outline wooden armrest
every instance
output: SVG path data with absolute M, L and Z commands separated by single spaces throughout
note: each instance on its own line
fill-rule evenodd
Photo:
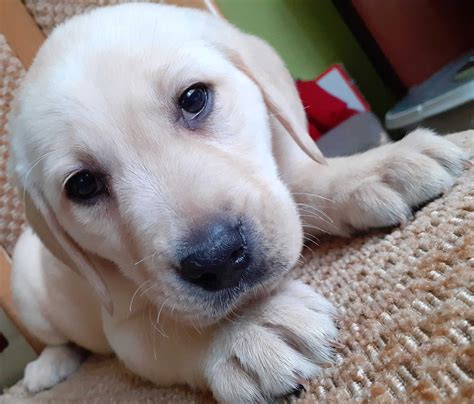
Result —
M 0 31 L 5 37 L 10 46 L 22 63 L 26 70 L 29 68 L 39 48 L 45 39 L 44 35 L 38 27 L 21 0 L 0 0 Z

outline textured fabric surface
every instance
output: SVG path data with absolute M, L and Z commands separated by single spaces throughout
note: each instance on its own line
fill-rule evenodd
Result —
M 294 271 L 294 275 L 312 286 L 334 303 L 341 313 L 339 322 L 341 348 L 338 353 L 335 365 L 311 382 L 310 391 L 301 398 L 302 403 L 324 402 L 335 403 L 360 401 L 395 402 L 418 402 L 426 400 L 440 402 L 467 402 L 474 394 L 474 267 L 474 168 L 470 169 L 446 195 L 423 208 L 405 228 L 377 232 L 347 240 L 339 239 L 327 240 L 314 252 L 305 252 L 305 263 Z M 72 377 L 50 390 L 29 398 L 20 382 L 3 396 L 4 402 L 16 402 L 20 397 L 27 401 L 63 402 L 67 400 L 89 402 L 211 402 L 211 395 L 194 393 L 185 388 L 160 389 L 131 376 L 115 358 L 92 357 Z M 474 130 L 450 137 L 474 154 Z
M 457 185 L 444 196 L 432 202 L 416 214 L 414 220 L 402 228 L 347 240 L 334 240 L 322 245 L 309 259 L 308 263 L 295 271 L 295 275 L 321 292 L 337 306 L 341 313 L 341 341 L 344 348 L 339 352 L 336 365 L 311 384 L 311 391 L 302 402 L 382 401 L 430 401 L 467 402 L 474 394 L 474 169 L 470 168 L 459 180 Z M 449 137 L 474 155 L 474 130 Z
M 14 55 L 6 41 L 4 36 L 0 34 L 0 245 L 10 254 L 15 242 L 21 231 L 24 221 L 24 217 L 22 205 L 16 191 L 10 184 L 8 180 L 7 166 L 8 154 L 8 145 L 7 136 L 5 128 L 7 116 L 14 93 L 25 73 L 20 61 Z

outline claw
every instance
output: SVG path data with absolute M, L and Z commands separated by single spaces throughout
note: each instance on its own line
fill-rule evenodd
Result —
M 410 220 L 408 218 L 404 218 L 400 220 L 399 227 L 401 230 L 405 229 Z
M 336 314 L 332 314 L 332 318 L 336 321 L 339 322 L 344 320 L 345 318 L 345 316 L 343 314 L 339 313 L 334 313 Z
M 337 350 L 341 350 L 341 349 L 345 348 L 345 345 L 338 341 L 334 340 L 329 342 L 330 346 Z
M 298 383 L 296 387 L 287 395 L 290 396 L 294 396 L 298 398 L 301 398 L 301 395 L 309 390 L 309 382 L 306 380 L 302 379 L 298 379 L 297 382 Z

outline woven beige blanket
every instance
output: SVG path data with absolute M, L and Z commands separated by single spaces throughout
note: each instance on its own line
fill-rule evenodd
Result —
M 474 222 L 474 167 L 459 179 L 458 184 L 444 196 L 423 208 L 405 228 L 373 233 L 349 240 L 328 240 L 315 251 L 306 253 L 306 263 L 295 270 L 295 274 L 331 300 L 341 311 L 340 332 L 342 345 L 335 364 L 311 383 L 310 391 L 302 397 L 301 402 L 332 402 L 369 401 L 386 402 L 405 401 L 468 402 L 474 395 Z M 85 402 L 89 403 L 122 402 L 211 402 L 210 395 L 194 393 L 185 388 L 159 389 L 130 375 L 114 358 L 91 357 L 76 374 L 54 388 L 30 397 L 19 383 L 0 397 L 0 402 Z M 23 223 L 21 204 L 15 192 L 7 183 L 5 162 L 8 154 L 4 129 L 5 118 L 14 90 L 24 74 L 21 65 L 0 35 L 0 244 L 10 251 Z M 474 155 L 474 130 L 449 137 Z

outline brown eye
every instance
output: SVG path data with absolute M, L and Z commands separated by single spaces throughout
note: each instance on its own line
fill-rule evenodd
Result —
M 87 170 L 83 170 L 71 176 L 67 181 L 65 187 L 66 193 L 69 199 L 78 202 L 84 202 L 89 201 L 98 196 L 106 192 L 105 182 L 103 176 L 100 175 Z
M 190 87 L 183 92 L 179 99 L 179 105 L 183 112 L 187 115 L 192 115 L 187 117 L 192 119 L 201 113 L 205 108 L 207 104 L 208 100 L 208 90 L 206 86 L 200 83 L 198 83 Z

